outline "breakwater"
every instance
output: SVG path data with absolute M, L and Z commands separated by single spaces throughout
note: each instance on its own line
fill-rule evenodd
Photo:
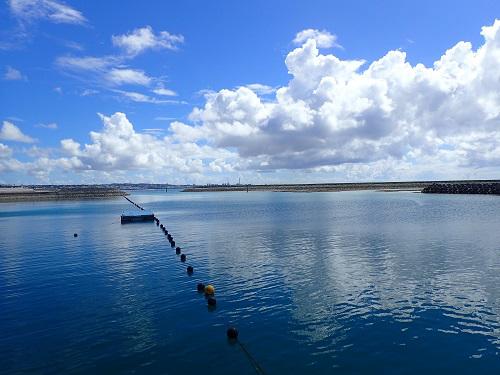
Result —
M 0 203 L 5 202 L 33 201 L 75 200 L 96 199 L 109 199 L 124 196 L 128 194 L 124 191 L 118 189 L 112 188 L 86 185 L 88 186 L 63 186 L 55 188 L 34 188 L 16 187 L 0 188 Z
M 214 185 L 194 186 L 183 189 L 183 192 L 244 192 L 261 191 L 284 192 L 330 192 L 353 191 L 369 190 L 384 191 L 414 191 L 419 192 L 431 185 L 436 184 L 483 184 L 500 183 L 500 181 L 496 180 L 450 180 L 446 181 L 418 181 L 396 182 L 372 182 L 350 183 L 334 183 L 312 184 L 277 184 L 255 185 L 251 184 L 245 185 L 241 184 L 235 185 Z
M 458 183 L 454 184 L 446 183 L 434 183 L 426 187 L 422 191 L 422 193 L 445 194 L 487 194 L 500 195 L 500 182 L 494 182 L 492 183 Z

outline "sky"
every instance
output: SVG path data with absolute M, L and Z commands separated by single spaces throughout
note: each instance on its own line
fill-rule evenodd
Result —
M 178 184 L 237 183 L 290 183 L 479 179 L 500 179 L 500 2 L 496 0 L 456 1 L 245 1 L 119 1 L 1 0 L 0 13 L 0 184 L 149 182 Z

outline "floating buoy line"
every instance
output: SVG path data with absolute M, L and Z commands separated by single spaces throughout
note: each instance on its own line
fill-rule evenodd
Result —
M 245 355 L 258 375 L 265 375 L 265 372 L 248 350 L 238 338 L 239 334 L 238 330 L 234 327 L 229 327 L 226 332 L 226 335 L 229 342 L 233 344 L 237 344 L 238 346 Z M 212 310 L 216 308 L 217 302 L 215 296 L 215 287 L 210 284 L 197 283 L 197 291 L 204 294 L 206 298 L 208 309 Z M 163 232 L 170 244 L 171 248 L 175 249 L 176 255 L 180 255 L 180 261 L 184 263 L 186 262 L 187 258 L 186 254 L 182 253 L 181 247 L 177 246 L 171 234 L 155 215 L 153 220 L 156 224 Z M 127 197 L 122 196 L 128 201 L 139 209 L 144 211 L 144 208 Z M 193 266 L 189 265 L 185 268 L 187 273 L 190 277 L 194 272 Z M 75 232 L 75 238 L 77 235 Z

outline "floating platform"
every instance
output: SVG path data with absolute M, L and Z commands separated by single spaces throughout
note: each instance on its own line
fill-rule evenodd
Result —
M 153 221 L 155 218 L 154 213 L 141 211 L 137 212 L 133 211 L 135 212 L 127 212 L 122 214 L 121 217 L 121 223 L 140 222 L 149 221 Z

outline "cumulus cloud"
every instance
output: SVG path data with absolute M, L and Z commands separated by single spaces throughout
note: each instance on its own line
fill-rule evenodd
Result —
M 258 83 L 252 83 L 254 84 L 249 84 L 245 86 L 254 92 L 259 95 L 264 95 L 271 94 L 275 92 L 276 92 L 276 88 L 266 85 Z
M 19 142 L 26 143 L 32 143 L 36 140 L 26 135 L 15 125 L 8 121 L 3 121 L 2 129 L 1 127 L 0 132 L 0 139 L 2 140 Z
M 3 78 L 6 80 L 12 80 L 10 81 L 19 80 L 25 80 L 26 78 L 20 71 L 10 66 L 6 66 L 6 69 Z
M 318 38 L 316 33 L 298 33 L 296 40 L 305 42 L 286 56 L 285 63 L 292 77 L 288 85 L 277 89 L 274 101 L 264 100 L 249 86 L 206 94 L 204 107 L 194 109 L 189 117 L 192 124 L 174 122 L 171 126 L 173 136 L 181 141 L 204 142 L 214 147 L 236 150 L 240 158 L 239 166 L 243 168 L 278 170 L 282 169 L 339 170 L 339 166 L 373 165 L 382 162 L 403 168 L 425 162 L 420 168 L 429 170 L 445 161 L 450 168 L 475 168 L 495 165 L 499 168 L 500 125 L 500 21 L 496 20 L 492 26 L 482 27 L 484 42 L 476 51 L 469 42 L 460 42 L 448 50 L 429 68 L 422 64 L 410 65 L 403 50 L 389 51 L 385 56 L 367 65 L 363 60 L 342 60 L 332 54 L 321 54 L 318 49 Z M 320 41 L 323 46 L 329 45 L 324 41 Z
M 295 45 L 301 45 L 310 39 L 315 40 L 317 47 L 322 48 L 328 48 L 335 47 L 342 48 L 342 46 L 337 43 L 337 36 L 332 34 L 325 30 L 320 31 L 316 29 L 306 29 L 296 34 L 296 35 L 293 41 Z
M 215 149 L 209 146 L 186 142 L 181 144 L 168 137 L 160 138 L 153 134 L 146 134 L 137 132 L 125 114 L 118 112 L 111 116 L 99 115 L 103 125 L 102 131 L 98 132 L 92 131 L 90 135 L 91 143 L 83 145 L 71 139 L 65 139 L 61 141 L 61 148 L 70 161 L 67 168 L 74 169 L 102 171 L 137 170 L 167 170 L 171 172 L 180 172 L 188 174 L 195 173 L 200 173 L 204 172 L 204 166 L 217 159 L 228 160 L 234 155 L 229 151 Z
M 195 176 L 202 181 L 215 174 L 251 175 L 254 182 L 261 172 L 266 172 L 266 183 L 283 176 L 302 181 L 315 177 L 324 180 L 362 180 L 464 178 L 489 178 L 498 176 L 500 169 L 500 20 L 482 28 L 483 43 L 475 49 L 469 42 L 461 41 L 447 50 L 430 66 L 409 63 L 404 52 L 400 50 L 390 51 L 376 61 L 346 60 L 319 51 L 317 38 L 307 38 L 286 56 L 285 65 L 291 77 L 287 84 L 277 88 L 272 96 L 263 92 L 262 87 L 253 85 L 204 92 L 204 104 L 192 110 L 187 121 L 172 121 L 166 137 L 161 138 L 158 131 L 138 132 L 123 113 L 101 117 L 103 129 L 90 133 L 90 142 L 85 145 L 72 139 L 63 140 L 60 147 L 65 156 L 57 159 L 44 158 L 30 164 L 9 163 L 41 174 L 42 168 L 60 168 L 73 171 L 114 174 L 129 171 L 156 172 L 166 176 Z M 141 93 L 116 91 L 131 99 L 146 102 L 154 99 Z
M 184 42 L 184 36 L 172 34 L 166 31 L 161 31 L 156 35 L 150 25 L 145 27 L 136 29 L 127 34 L 112 36 L 112 41 L 114 45 L 124 50 L 128 54 L 134 56 L 139 54 L 149 49 L 165 49 L 174 50 L 178 48 L 178 45 Z
M 9 0 L 9 8 L 14 17 L 24 22 L 31 22 L 37 20 L 47 20 L 55 23 L 82 24 L 86 23 L 86 19 L 81 12 L 59 1 L 53 0 Z

